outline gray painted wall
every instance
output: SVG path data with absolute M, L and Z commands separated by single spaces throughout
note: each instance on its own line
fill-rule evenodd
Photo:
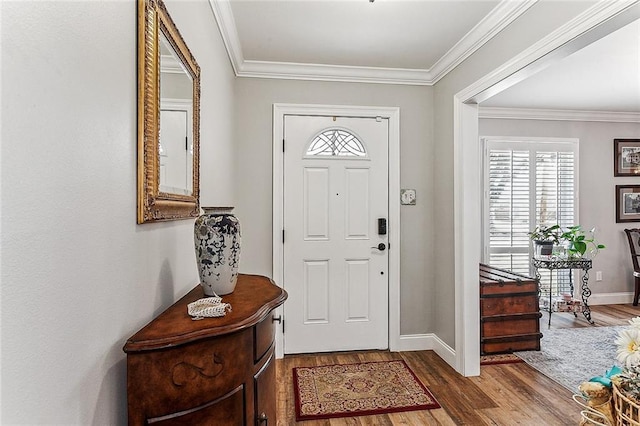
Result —
M 628 244 L 623 230 L 627 227 L 637 227 L 635 223 L 621 224 L 615 223 L 615 185 L 624 184 L 639 184 L 640 180 L 632 177 L 613 177 L 613 138 L 640 138 L 640 123 L 616 123 L 569 121 L 480 119 L 480 135 L 487 136 L 560 137 L 579 138 L 579 221 L 586 230 L 596 226 L 597 239 L 608 247 L 597 255 L 593 262 L 593 269 L 590 275 L 590 287 L 594 295 L 621 292 L 633 292 L 632 268 Z M 603 271 L 603 281 L 595 282 L 595 271 Z
M 432 133 L 433 100 L 431 87 L 282 80 L 272 80 L 243 78 L 236 81 L 235 140 L 235 183 L 237 191 L 237 214 L 243 225 L 243 248 L 240 269 L 245 272 L 272 276 L 272 103 L 385 106 L 400 107 L 401 187 L 417 189 L 418 201 L 416 206 L 401 206 L 401 334 L 417 334 L 431 332 L 430 325 L 433 321 L 433 266 L 432 255 L 433 233 L 433 161 L 434 143 Z
M 454 259 L 454 226 L 452 212 L 454 208 L 454 167 L 453 156 L 454 122 L 453 99 L 455 95 L 505 63 L 595 3 L 594 1 L 555 1 L 551 2 L 538 2 L 509 26 L 436 84 L 434 95 L 435 115 L 434 120 L 435 150 L 434 154 L 437 159 L 434 165 L 435 186 L 434 197 L 434 219 L 437 224 L 434 230 L 434 236 L 438 243 L 438 250 L 434 253 L 435 277 L 434 298 L 438 301 L 435 305 L 433 331 L 446 343 L 455 349 L 455 316 Z M 464 212 L 464 214 L 476 214 L 476 212 Z
M 2 423 L 126 424 L 124 340 L 197 283 L 192 235 L 192 220 L 136 226 L 136 2 L 37 2 L 0 2 L 2 25 L 2 256 L 1 260 L 2 346 Z M 452 346 L 454 341 L 453 240 L 453 149 L 452 98 L 455 93 L 510 58 L 593 2 L 541 2 L 433 88 L 360 84 L 235 79 L 207 2 L 170 0 L 167 6 L 202 69 L 201 158 L 201 201 L 203 205 L 235 205 L 244 227 L 241 271 L 271 275 L 271 105 L 275 102 L 397 106 L 401 108 L 401 186 L 418 190 L 418 206 L 402 208 L 401 322 L 403 334 L 434 332 Z
M 30 1 L 26 2 L 0 2 L 2 25 L 2 144 L 1 243 L 2 399 L 0 424 L 123 425 L 127 422 L 125 340 L 198 283 L 193 242 L 193 220 L 136 225 L 137 94 L 136 89 L 136 1 L 64 2 Z M 234 202 L 231 171 L 233 92 L 234 76 L 208 2 L 170 0 L 166 5 L 202 70 L 201 202 L 225 206 Z

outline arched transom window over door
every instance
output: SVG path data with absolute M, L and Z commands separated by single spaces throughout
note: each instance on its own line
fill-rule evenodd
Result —
M 367 153 L 364 145 L 359 138 L 348 130 L 343 129 L 331 128 L 323 131 L 313 138 L 305 154 L 306 157 L 313 157 L 317 156 L 328 157 L 367 157 Z

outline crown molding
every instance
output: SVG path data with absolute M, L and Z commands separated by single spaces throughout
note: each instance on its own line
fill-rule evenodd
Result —
M 640 112 L 622 112 L 600 111 L 565 110 L 543 109 L 512 108 L 494 107 L 485 107 L 479 106 L 479 119 L 510 119 L 533 120 L 566 121 L 614 122 L 625 123 L 640 123 Z
M 184 74 L 186 73 L 181 62 L 177 58 L 172 55 L 160 55 L 160 68 L 161 72 L 165 73 L 178 74 Z
M 618 0 L 616 1 L 600 1 L 525 50 L 509 61 L 505 63 L 483 78 L 458 93 L 456 97 L 464 102 L 469 102 L 478 104 L 483 101 L 545 68 L 559 58 L 564 58 L 614 30 L 640 17 L 640 8 L 637 7 L 640 2 L 636 0 Z
M 232 66 L 237 77 L 240 66 L 244 61 L 240 42 L 231 6 L 229 1 L 209 0 L 209 3 L 215 18 Z
M 229 0 L 208 0 L 217 23 L 236 77 L 312 80 L 414 85 L 433 85 L 522 14 L 539 0 L 528 0 L 518 1 L 504 0 L 487 15 L 452 48 L 429 69 L 413 69 L 346 66 L 318 64 L 287 63 L 245 60 L 231 7 Z
M 255 61 L 244 61 L 237 76 L 242 77 L 312 80 L 351 82 L 393 84 L 416 85 L 430 85 L 431 78 L 428 70 L 419 70 L 370 67 L 342 66 L 318 64 L 310 64 Z
M 432 84 L 434 84 L 475 52 L 536 3 L 539 0 L 526 0 L 522 1 L 503 1 L 497 6 L 486 16 L 468 33 L 429 69 L 432 79 Z

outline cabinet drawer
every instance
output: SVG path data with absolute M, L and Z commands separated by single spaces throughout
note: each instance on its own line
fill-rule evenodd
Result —
M 537 294 L 531 294 L 527 295 L 506 297 L 497 297 L 481 298 L 481 317 L 485 317 L 497 315 L 522 314 L 525 313 L 535 313 L 539 311 L 538 299 Z
M 206 426 L 210 425 L 223 426 L 242 426 L 247 424 L 246 419 L 244 417 L 245 409 L 244 402 L 246 398 L 244 386 L 240 386 L 227 394 L 214 401 L 208 403 L 203 406 L 171 414 L 156 418 L 146 419 L 145 424 L 152 424 L 160 426 L 181 426 L 185 425 L 196 426 Z
M 276 424 L 277 421 L 276 416 L 277 407 L 276 398 L 276 371 L 274 355 L 274 351 L 272 348 L 265 357 L 267 359 L 265 365 L 255 374 L 254 379 L 255 413 L 257 417 L 256 422 L 257 425 L 263 425 Z
M 160 417 L 204 406 L 222 397 L 240 386 L 245 386 L 246 366 L 252 365 L 251 352 L 246 350 L 252 343 L 252 332 L 250 328 L 232 334 L 159 351 L 144 352 L 129 354 L 127 358 L 128 389 L 130 408 L 147 418 Z
M 254 327 L 254 363 L 258 363 L 273 345 L 275 334 L 275 326 L 272 321 L 273 315 L 272 311 L 268 316 Z

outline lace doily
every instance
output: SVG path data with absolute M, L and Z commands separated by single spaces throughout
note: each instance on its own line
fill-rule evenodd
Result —
M 218 317 L 225 316 L 227 311 L 231 311 L 232 309 L 230 303 L 222 303 L 222 297 L 208 297 L 200 299 L 188 304 L 188 313 L 192 318 L 192 320 L 199 320 L 208 317 Z

